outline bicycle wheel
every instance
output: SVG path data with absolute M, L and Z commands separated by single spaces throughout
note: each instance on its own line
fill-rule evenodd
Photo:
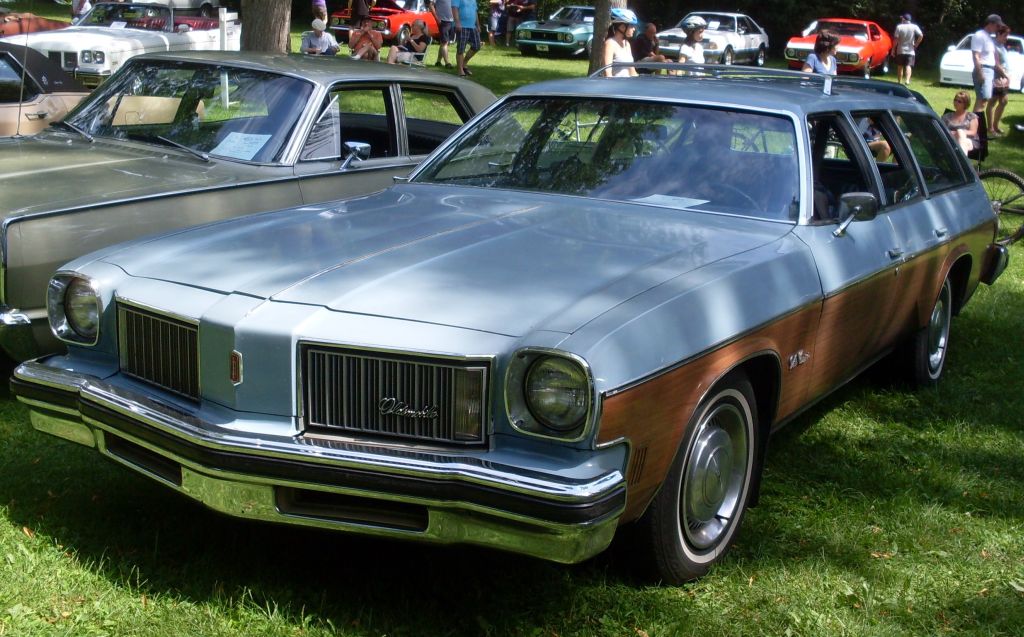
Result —
M 999 222 L 998 240 L 1010 243 L 1020 240 L 1024 235 L 1024 179 L 1011 171 L 999 168 L 983 170 L 979 176 L 998 216 Z

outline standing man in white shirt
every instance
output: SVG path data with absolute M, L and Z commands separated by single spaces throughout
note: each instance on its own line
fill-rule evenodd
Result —
M 985 111 L 988 101 L 992 98 L 996 59 L 995 45 L 993 36 L 1004 23 L 998 14 L 991 14 L 987 18 L 982 28 L 972 35 L 971 46 L 974 67 L 973 72 L 973 79 L 976 99 L 974 105 L 973 111 L 977 113 Z
M 896 27 L 894 33 L 894 55 L 897 68 L 897 77 L 898 83 L 910 85 L 912 72 L 916 57 L 916 50 L 923 39 L 923 33 L 919 26 L 912 22 L 912 16 L 908 13 L 903 13 L 900 18 L 900 23 Z

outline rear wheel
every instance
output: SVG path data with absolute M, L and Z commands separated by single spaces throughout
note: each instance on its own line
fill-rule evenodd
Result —
M 1002 169 L 988 169 L 981 172 L 979 176 L 998 217 L 999 228 L 997 236 L 1000 241 L 1010 243 L 1016 242 L 1024 236 L 1024 179 L 1010 171 Z
M 205 3 L 201 5 L 199 12 L 200 16 L 205 17 L 213 17 L 215 14 L 215 10 L 211 3 Z
M 952 313 L 952 286 L 948 277 L 944 282 L 934 305 L 927 325 L 912 336 L 907 348 L 908 379 L 915 387 L 927 387 L 935 385 L 941 377 L 948 348 Z
M 718 384 L 700 404 L 689 422 L 669 473 L 647 511 L 641 519 L 638 530 L 656 574 L 666 583 L 677 584 L 700 577 L 722 558 L 732 543 L 746 509 L 755 465 L 755 454 L 759 444 L 757 417 L 753 389 L 745 374 L 735 372 Z

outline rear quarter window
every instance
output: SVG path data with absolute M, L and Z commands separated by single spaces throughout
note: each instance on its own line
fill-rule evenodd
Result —
M 949 136 L 939 120 L 931 116 L 920 114 L 898 114 L 895 119 L 909 145 L 922 173 L 925 185 L 929 193 L 939 192 L 963 185 L 970 182 L 963 160 L 957 155 L 960 151 L 954 147 Z

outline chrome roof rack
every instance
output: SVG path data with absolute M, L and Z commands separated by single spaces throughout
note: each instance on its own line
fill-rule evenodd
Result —
M 606 69 L 619 69 L 632 67 L 638 70 L 665 71 L 658 75 L 646 75 L 645 77 L 672 79 L 738 79 L 768 82 L 790 82 L 809 87 L 818 87 L 823 95 L 831 95 L 836 87 L 857 89 L 912 99 L 927 105 L 927 100 L 919 93 L 897 83 L 879 80 L 831 76 L 809 73 L 801 71 L 714 64 L 635 62 L 631 63 L 615 63 L 602 67 L 590 75 L 591 78 L 601 78 Z

